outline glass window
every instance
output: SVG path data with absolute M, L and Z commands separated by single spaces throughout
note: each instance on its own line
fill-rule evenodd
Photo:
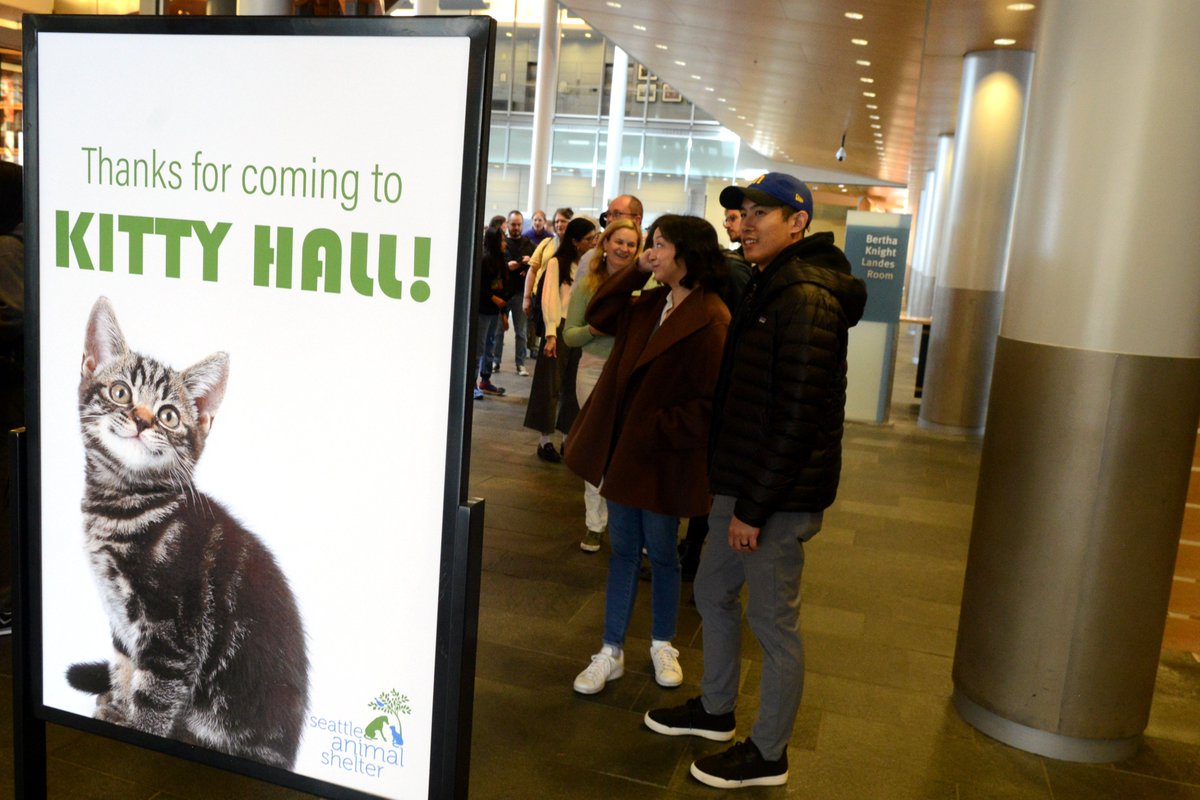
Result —
M 512 64 L 512 80 L 513 90 L 511 111 L 533 112 L 536 92 L 538 47 L 539 28 L 534 25 L 517 25 L 514 32 Z
M 528 166 L 531 160 L 532 144 L 532 130 L 528 128 L 511 127 L 509 131 L 508 163 Z
M 690 160 L 690 177 L 727 177 L 733 174 L 736 149 L 736 143 L 732 141 L 726 141 L 714 139 L 703 139 L 693 138 Z
M 577 132 L 556 130 L 553 134 L 551 163 L 553 168 L 576 169 L 586 171 L 590 176 L 596 155 L 596 144 L 597 134 L 593 132 Z
M 655 119 L 690 120 L 692 112 L 692 104 L 684 98 L 679 90 L 672 86 L 660 81 L 657 85 L 657 91 L 650 91 L 650 100 L 647 104 L 648 116 Z
M 513 83 L 513 75 L 515 48 L 515 24 L 498 24 L 497 31 L 495 61 L 492 92 L 492 109 L 496 111 L 508 111 Z
M 688 138 L 684 136 L 672 136 L 652 134 L 646 136 L 644 168 L 646 172 L 664 173 L 682 176 L 687 159 Z
M 594 116 L 600 113 L 601 87 L 604 80 L 604 48 L 602 39 L 590 30 L 581 30 L 573 27 L 564 30 L 560 44 L 557 107 L 557 113 L 564 114 Z

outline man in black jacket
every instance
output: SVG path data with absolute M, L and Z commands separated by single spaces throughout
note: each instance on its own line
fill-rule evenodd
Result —
M 820 530 L 823 510 L 834 501 L 840 475 L 848 329 L 860 320 L 867 296 L 864 283 L 851 275 L 850 265 L 828 232 L 805 237 L 812 214 L 812 196 L 805 183 L 782 173 L 766 173 L 745 188 L 730 186 L 721 192 L 721 205 L 743 209 L 741 236 L 745 257 L 757 267 L 731 322 L 714 401 L 709 474 L 714 501 L 709 524 L 715 538 L 703 552 L 695 583 L 696 604 L 703 618 L 704 667 L 700 696 L 679 707 L 648 711 L 644 722 L 655 732 L 728 741 L 734 737 L 740 661 L 741 587 L 748 585 L 747 621 L 764 651 L 759 712 L 748 737 L 725 751 L 694 761 L 690 771 L 700 782 L 723 788 L 787 783 L 786 748 L 798 713 L 803 686 L 804 660 L 799 621 L 803 543 Z
M 506 226 L 507 262 L 508 271 L 505 277 L 505 289 L 508 305 L 503 313 L 511 314 L 511 323 L 514 331 L 515 359 L 515 371 L 518 376 L 528 377 L 529 373 L 524 365 L 527 354 L 527 319 L 522 306 L 525 282 L 530 260 L 535 248 L 533 241 L 522 235 L 523 215 L 519 210 L 511 210 L 507 218 Z M 495 363 L 492 370 L 498 373 L 503 353 L 503 337 L 502 332 L 494 350 Z

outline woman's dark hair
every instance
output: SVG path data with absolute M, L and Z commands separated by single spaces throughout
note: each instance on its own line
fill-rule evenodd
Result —
M 488 230 L 497 229 L 502 229 L 506 221 L 505 217 L 501 215 L 494 215 L 491 219 L 488 225 Z
M 559 283 L 571 283 L 573 279 L 574 267 L 582 256 L 582 251 L 578 250 L 577 242 L 585 237 L 596 229 L 596 223 L 586 217 L 580 217 L 570 220 L 562 237 L 562 241 L 554 255 L 559 264 Z
M 503 233 L 503 228 L 488 227 L 485 231 L 483 238 L 483 257 L 486 262 L 493 261 L 503 263 L 504 259 L 504 255 L 502 247 Z
M 683 262 L 687 272 L 680 281 L 681 285 L 690 289 L 697 285 L 709 290 L 718 290 L 725 281 L 727 269 L 725 259 L 718 242 L 716 231 L 707 220 L 696 216 L 664 215 L 657 218 L 651 226 L 647 236 L 647 242 L 651 241 L 655 231 L 659 231 L 664 239 L 674 245 L 677 259 Z

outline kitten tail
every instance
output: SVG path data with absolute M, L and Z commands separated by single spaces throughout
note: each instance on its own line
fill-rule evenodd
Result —
M 108 662 L 104 661 L 99 662 L 79 663 L 71 665 L 68 669 L 66 675 L 69 685 L 78 690 L 92 694 L 99 695 L 112 690 Z

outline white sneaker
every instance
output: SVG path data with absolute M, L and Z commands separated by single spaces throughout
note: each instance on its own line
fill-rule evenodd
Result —
M 516 370 L 516 374 L 521 377 L 529 377 L 530 374 L 527 369 L 523 365 L 519 365 Z
M 650 653 L 655 672 L 656 681 L 661 687 L 670 688 L 681 686 L 683 680 L 682 670 L 678 661 L 679 651 L 671 646 L 669 642 L 653 645 L 650 649 Z
M 595 694 L 603 690 L 608 680 L 615 680 L 623 676 L 623 651 L 619 652 L 614 656 L 610 647 L 606 644 L 600 652 L 592 656 L 590 665 L 577 676 L 574 682 L 574 692 L 587 695 Z

